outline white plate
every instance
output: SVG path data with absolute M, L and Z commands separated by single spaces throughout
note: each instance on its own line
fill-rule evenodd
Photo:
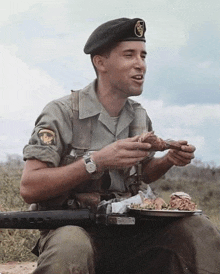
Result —
M 138 215 L 145 216 L 165 217 L 184 217 L 192 215 L 200 215 L 202 214 L 202 210 L 191 211 L 177 210 L 157 210 L 139 209 L 135 209 L 128 206 L 129 211 Z

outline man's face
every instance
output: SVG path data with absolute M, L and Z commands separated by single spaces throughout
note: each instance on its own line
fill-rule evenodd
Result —
M 141 94 L 143 90 L 144 77 L 146 72 L 146 65 L 145 61 L 146 55 L 145 43 L 140 41 L 125 41 L 119 43 L 111 52 L 109 56 L 105 60 L 106 75 L 110 85 L 112 92 L 118 95 L 122 98 L 126 98 L 130 96 L 137 96 Z

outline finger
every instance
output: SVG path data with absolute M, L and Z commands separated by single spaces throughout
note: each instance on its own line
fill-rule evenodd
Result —
M 132 142 L 137 142 L 141 143 L 139 142 L 140 136 L 141 135 L 136 135 L 136 136 L 129 138 L 125 139 Z
M 146 143 L 136 142 L 135 141 L 133 149 L 144 150 L 148 150 L 153 146 L 149 143 Z
M 178 142 L 182 145 L 187 145 L 188 143 L 188 141 L 184 140 L 179 140 Z
M 190 152 L 191 153 L 195 151 L 196 150 L 195 146 L 191 145 L 182 145 L 181 148 L 182 151 L 186 152 Z
M 184 166 L 186 165 L 191 161 L 187 160 L 188 161 L 184 160 L 184 162 L 181 158 L 177 157 L 174 153 L 174 155 L 169 155 L 168 159 L 172 162 L 173 165 L 178 166 Z
M 124 147 L 125 149 L 130 150 L 149 150 L 151 148 L 151 144 L 147 143 L 135 142 L 128 140 L 127 141 L 123 141 L 125 142 L 119 144 L 119 145 Z
M 185 151 L 181 151 L 183 150 L 179 151 L 174 150 L 172 151 L 173 155 L 176 155 L 179 159 L 181 158 L 186 159 L 190 159 L 190 160 L 194 158 L 194 153 L 190 151 L 191 152 Z
M 175 150 L 170 150 L 169 152 L 169 156 L 174 160 L 174 164 L 177 165 L 184 165 L 189 164 L 194 157 L 194 154 L 193 153 L 189 153 L 178 151 L 178 152 Z
M 127 159 L 132 159 L 133 157 L 134 161 L 136 159 L 140 160 L 139 159 L 143 160 L 142 159 L 149 156 L 150 152 L 147 150 L 130 150 L 125 149 L 121 150 L 116 156 L 115 159 L 118 159 L 119 161 L 123 161 Z
M 137 142 L 140 136 L 138 135 L 136 135 L 136 136 L 128 138 L 129 140 L 133 142 Z
M 149 156 L 150 152 L 145 150 L 133 150 L 129 152 L 128 158 L 144 158 Z

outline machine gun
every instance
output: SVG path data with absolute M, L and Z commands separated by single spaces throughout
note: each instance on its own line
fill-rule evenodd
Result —
M 135 225 L 135 218 L 124 214 L 101 214 L 93 213 L 88 209 L 69 209 L 67 210 L 62 210 L 28 211 L 16 211 L 0 212 L 0 228 L 25 229 L 54 229 L 62 226 L 69 225 L 89 225 L 93 224 L 116 225 Z
M 102 213 L 91 210 L 87 208 L 83 209 L 73 209 L 69 209 L 57 210 L 40 210 L 18 211 L 12 211 L 0 212 L 0 228 L 23 229 L 55 229 L 62 226 L 71 225 L 89 225 L 93 224 L 116 225 L 134 225 L 136 221 L 134 217 L 127 214 L 110 214 Z M 130 190 L 133 195 L 137 194 L 137 190 L 141 182 L 141 172 L 140 165 L 138 165 L 137 172 L 137 178 L 131 182 L 129 182 L 129 186 Z M 96 200 L 96 195 L 89 194 L 87 198 L 84 194 L 81 198 L 86 207 L 85 200 Z

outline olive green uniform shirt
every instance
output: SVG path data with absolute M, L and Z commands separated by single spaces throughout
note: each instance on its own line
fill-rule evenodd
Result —
M 123 139 L 140 134 L 144 131 L 151 131 L 152 127 L 151 122 L 144 108 L 138 103 L 130 99 L 128 99 L 118 118 L 117 127 L 115 129 L 115 122 L 109 115 L 97 98 L 95 90 L 96 80 L 82 90 L 75 92 L 60 99 L 50 102 L 44 109 L 36 121 L 35 127 L 28 145 L 24 146 L 24 159 L 37 159 L 44 162 L 47 162 L 49 166 L 57 167 L 70 162 L 86 153 L 86 151 L 97 151 L 119 139 Z M 128 169 L 110 170 L 111 184 L 108 190 L 113 191 L 125 192 L 126 190 L 124 183 L 124 179 L 128 176 Z M 82 190 L 86 192 L 86 189 Z

